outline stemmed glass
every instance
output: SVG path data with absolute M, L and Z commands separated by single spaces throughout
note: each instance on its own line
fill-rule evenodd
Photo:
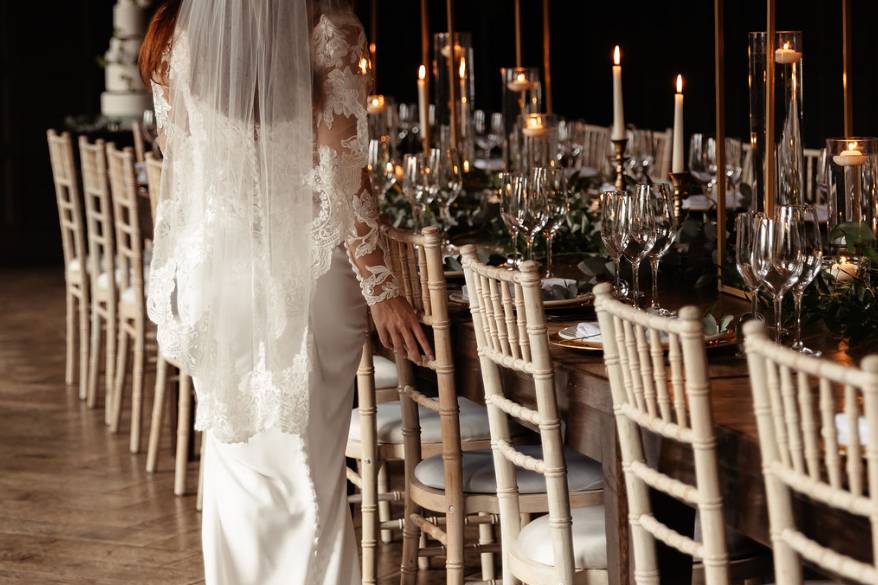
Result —
M 449 224 L 451 206 L 458 197 L 462 189 L 462 165 L 456 152 L 450 149 L 434 148 L 430 150 L 429 165 L 431 172 L 429 176 L 431 191 L 434 199 L 440 206 L 442 218 Z
M 760 220 L 765 216 L 758 212 L 749 211 L 738 214 L 735 219 L 736 240 L 735 259 L 737 269 L 750 293 L 752 303 L 751 318 L 758 319 L 758 291 L 762 284 L 753 267 L 753 252 L 756 240 L 756 230 Z
M 773 298 L 776 324 L 775 335 L 775 342 L 780 344 L 782 331 L 782 302 L 784 294 L 797 282 L 803 268 L 801 233 L 799 216 L 791 206 L 779 206 L 773 218 L 761 217 L 758 222 L 752 257 L 752 265 L 755 273 Z
M 570 202 L 565 173 L 555 166 L 544 168 L 538 168 L 534 170 L 534 177 L 544 181 L 546 186 L 547 212 L 547 223 L 543 230 L 547 248 L 546 267 L 546 278 L 550 278 L 552 274 L 553 258 L 552 249 L 554 237 L 565 220 L 570 208 Z
M 819 356 L 821 352 L 807 348 L 802 340 L 801 311 L 802 299 L 805 291 L 820 271 L 823 253 L 819 222 L 815 209 L 808 205 L 791 207 L 791 212 L 798 216 L 800 229 L 803 266 L 801 274 L 792 288 L 795 310 L 796 328 L 795 341 L 792 348 L 803 353 Z
M 655 218 L 652 212 L 650 191 L 648 186 L 640 185 L 634 194 L 624 194 L 619 201 L 618 221 L 617 228 L 621 237 L 621 246 L 622 254 L 632 263 L 633 279 L 633 291 L 631 297 L 634 305 L 638 306 L 638 300 L 641 295 L 639 285 L 639 270 L 641 261 L 648 255 L 656 241 Z
M 499 186 L 500 216 L 512 239 L 513 245 L 513 255 L 507 259 L 507 264 L 510 268 L 514 268 L 518 264 L 520 257 L 518 246 L 518 242 L 519 228 L 517 220 L 517 210 L 516 201 L 514 197 L 514 174 L 509 172 L 501 172 L 498 174 Z
M 424 209 L 427 190 L 427 174 L 424 154 L 405 154 L 403 160 L 402 191 L 412 208 L 415 224 L 415 230 L 421 230 L 424 225 Z
M 514 212 L 518 226 L 525 238 L 527 245 L 526 259 L 533 260 L 533 251 L 535 238 L 545 226 L 547 221 L 547 205 L 545 180 L 520 176 L 516 176 L 513 181 L 513 190 Z
M 652 273 L 652 290 L 650 310 L 657 314 L 664 316 L 674 315 L 673 311 L 668 310 L 660 306 L 658 302 L 658 278 L 661 259 L 665 255 L 676 240 L 679 228 L 673 212 L 673 199 L 670 185 L 663 183 L 658 184 L 642 185 L 637 188 L 649 192 L 652 212 L 655 224 L 655 241 L 649 253 L 650 264 Z
M 396 181 L 396 177 L 395 168 L 391 156 L 389 140 L 377 138 L 369 140 L 367 166 L 373 192 L 382 197 L 386 192 Z
M 707 192 L 711 191 L 716 182 L 716 178 L 717 170 L 716 166 L 715 139 L 696 132 L 690 139 L 689 162 L 689 169 L 691 173 L 704 187 Z
M 601 239 L 614 265 L 614 289 L 617 297 L 624 297 L 627 293 L 627 286 L 623 286 L 620 274 L 620 269 L 622 254 L 620 237 L 618 227 L 619 201 L 626 194 L 616 191 L 607 191 L 600 194 Z

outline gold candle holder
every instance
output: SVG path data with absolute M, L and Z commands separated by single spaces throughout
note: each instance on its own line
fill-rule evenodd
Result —
M 694 182 L 693 178 L 689 172 L 684 171 L 677 173 L 669 172 L 669 177 L 672 184 L 673 194 L 673 212 L 678 225 L 682 217 L 682 201 L 687 198 L 691 193 L 690 189 Z
M 628 158 L 625 154 L 628 140 L 627 138 L 621 139 L 611 139 L 614 149 L 615 179 L 615 190 L 624 192 L 625 190 L 626 182 L 624 168 L 625 163 Z

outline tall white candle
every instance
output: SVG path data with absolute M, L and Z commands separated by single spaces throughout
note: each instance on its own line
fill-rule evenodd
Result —
M 428 92 L 426 76 L 426 69 L 424 64 L 419 67 L 418 80 L 418 102 L 420 127 L 422 140 L 429 136 L 429 109 Z
M 678 75 L 676 81 L 676 86 L 673 133 L 673 146 L 672 169 L 672 173 L 680 173 L 684 172 L 684 141 L 683 118 L 683 104 L 682 81 L 682 76 Z
M 626 138 L 623 107 L 622 84 L 622 71 L 620 63 L 620 47 L 616 45 L 614 51 L 613 80 L 613 111 L 614 115 L 613 126 L 611 137 L 612 140 L 620 140 Z

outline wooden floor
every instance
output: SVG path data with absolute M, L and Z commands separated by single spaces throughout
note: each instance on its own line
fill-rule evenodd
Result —
M 103 409 L 89 410 L 77 399 L 78 388 L 64 386 L 64 283 L 60 269 L 0 269 L 0 582 L 4 585 L 138 585 L 143 584 L 184 585 L 204 583 L 200 547 L 200 515 L 195 509 L 195 494 L 174 498 L 170 432 L 165 431 L 158 473 L 145 473 L 145 454 L 129 455 L 126 420 L 119 435 L 111 435 L 103 423 Z M 384 545 L 379 552 L 379 584 L 398 583 L 399 544 Z M 418 585 L 438 585 L 444 582 L 443 571 L 422 571 Z M 197 465 L 191 464 L 190 490 L 196 487 Z M 147 377 L 147 396 L 151 395 L 152 377 Z

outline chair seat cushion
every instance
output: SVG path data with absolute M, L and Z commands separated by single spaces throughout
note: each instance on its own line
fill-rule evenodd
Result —
M 398 374 L 396 365 L 393 361 L 382 356 L 374 356 L 373 361 L 374 369 L 375 385 L 376 389 L 387 388 L 394 388 L 398 386 Z
M 462 440 L 488 440 L 490 435 L 486 408 L 460 396 L 458 402 L 460 413 L 460 428 Z M 379 444 L 403 444 L 401 409 L 399 401 L 391 401 L 376 405 L 376 411 L 377 440 Z M 441 442 L 441 429 L 439 413 L 418 405 L 421 431 L 421 441 L 427 443 Z M 360 441 L 360 419 L 357 409 L 353 409 L 349 434 L 349 440 Z
M 481 449 L 463 453 L 462 469 L 463 473 L 463 491 L 469 493 L 496 493 L 496 484 L 492 449 Z M 602 471 L 600 464 L 570 449 L 565 449 L 565 455 L 568 471 L 568 487 L 570 491 L 578 491 L 600 489 L 603 485 Z M 436 455 L 420 462 L 415 468 L 415 476 L 422 484 L 435 489 L 445 489 L 445 479 L 443 463 L 441 455 Z M 521 494 L 545 493 L 546 489 L 544 475 L 515 466 L 518 487 Z M 542 458 L 542 450 L 540 445 L 522 445 L 517 447 L 521 452 L 532 457 Z
M 603 504 L 571 509 L 574 565 L 577 570 L 598 570 L 607 568 L 607 547 L 605 527 L 605 512 Z M 553 538 L 548 515 L 543 515 L 522 528 L 517 541 L 519 551 L 529 559 L 550 566 L 554 566 Z

